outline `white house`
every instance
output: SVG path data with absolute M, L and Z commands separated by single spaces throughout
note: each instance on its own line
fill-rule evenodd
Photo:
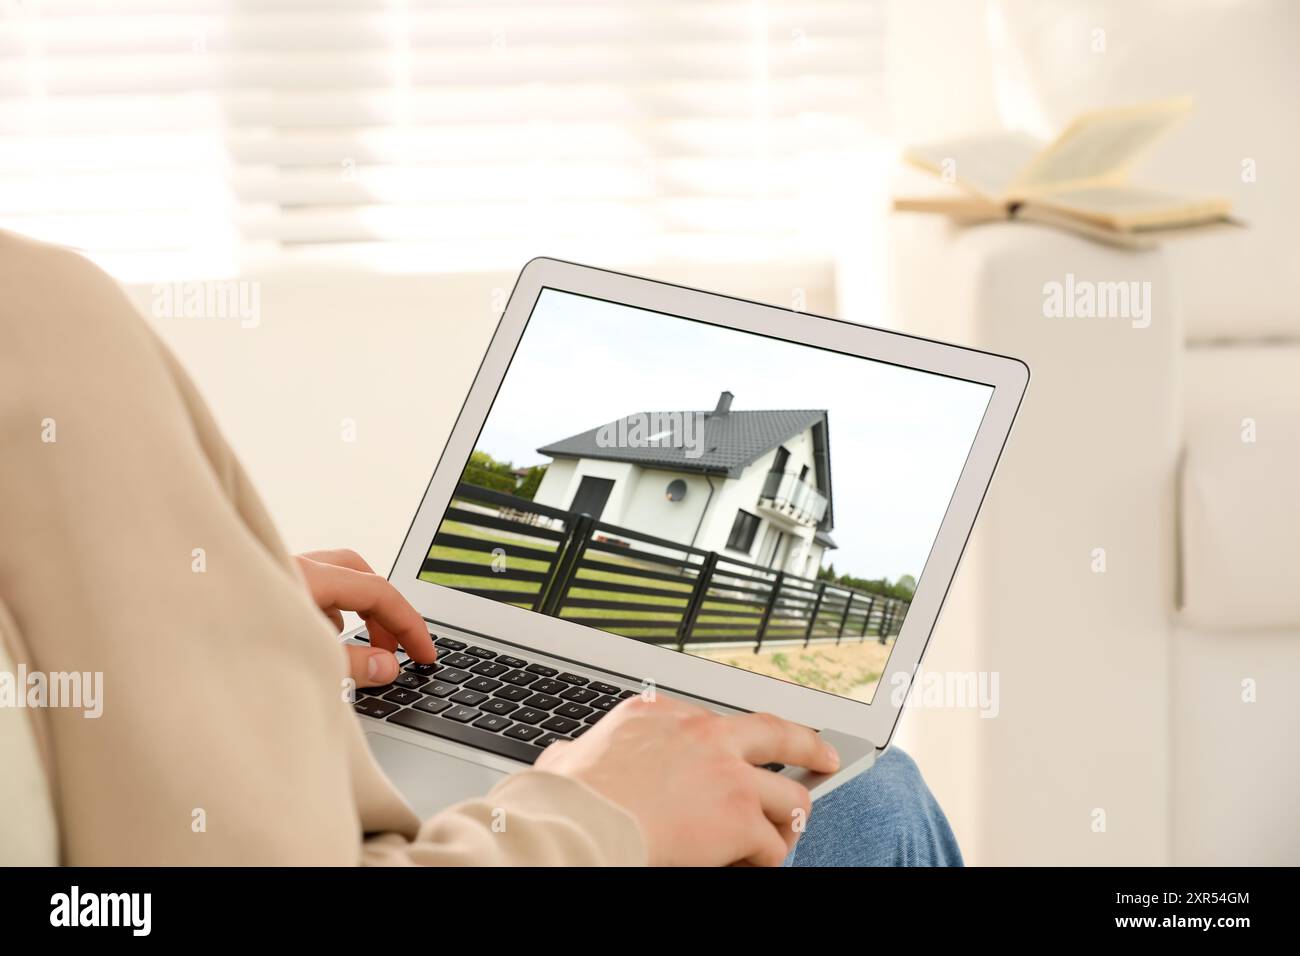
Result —
M 792 574 L 814 577 L 826 551 L 834 547 L 828 420 L 826 410 L 732 410 L 733 393 L 724 390 L 712 411 L 636 413 L 537 449 L 552 460 L 533 499 L 539 503 L 593 516 L 600 521 Z

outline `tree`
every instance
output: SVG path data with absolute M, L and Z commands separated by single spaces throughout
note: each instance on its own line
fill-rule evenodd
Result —
M 516 492 L 519 497 L 533 500 L 547 469 L 546 465 L 537 465 L 529 468 Z
M 462 480 L 469 484 L 493 490 L 514 494 L 516 490 L 517 481 L 513 473 L 513 466 L 509 463 L 498 462 L 485 452 L 476 450 L 471 455 L 462 475 Z

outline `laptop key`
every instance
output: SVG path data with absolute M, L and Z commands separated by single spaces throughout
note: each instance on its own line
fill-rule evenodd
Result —
M 468 707 L 475 707 L 487 699 L 487 694 L 472 690 L 462 689 L 449 698 L 452 703 L 464 705 Z
M 412 673 L 424 676 L 431 676 L 442 666 L 438 663 L 421 663 L 411 662 L 406 665 L 405 670 Z
M 485 677 L 476 677 L 462 685 L 469 689 L 485 693 L 489 693 L 502 686 L 502 682 Z
M 559 696 L 558 695 L 569 689 L 568 685 L 552 679 L 540 679 L 531 685 L 531 689 L 536 693 Z
M 439 697 L 447 697 L 459 690 L 458 686 L 452 683 L 448 683 L 441 680 L 436 680 L 420 689 L 422 693 Z
M 545 710 L 549 710 L 562 702 L 559 697 L 543 694 L 533 694 L 525 703 L 534 708 Z
M 461 651 L 465 649 L 466 643 L 450 638 L 439 638 L 435 640 L 435 646 L 452 651 Z
M 535 675 L 529 674 L 522 670 L 515 670 L 501 676 L 501 679 L 505 682 L 519 686 L 528 686 L 538 679 Z
M 524 741 L 529 741 L 543 734 L 542 730 L 534 726 L 530 726 L 526 724 L 516 723 L 504 732 L 504 736 Z
M 561 735 L 553 733 L 547 733 L 532 742 L 537 747 L 543 749 L 556 742 L 568 739 Z
M 483 659 L 491 659 L 497 656 L 496 652 L 490 650 L 479 646 L 471 646 L 465 649 L 464 653 Z
M 512 721 L 502 716 L 487 714 L 473 722 L 472 726 L 477 727 L 494 732 L 499 732 L 511 726 Z
M 590 706 L 599 710 L 607 711 L 612 709 L 621 702 L 617 697 L 605 696 L 590 702 Z
M 511 669 L 503 664 L 491 661 L 484 661 L 469 669 L 472 673 L 489 678 L 497 678 Z
M 400 710 L 400 705 L 379 699 L 370 698 L 354 704 L 354 710 L 358 713 L 363 715 L 382 719 Z
M 448 667 L 464 669 L 467 670 L 479 663 L 479 659 L 464 653 L 454 652 L 440 657 L 440 662 Z
M 576 740 L 589 730 L 592 728 L 588 725 L 584 725 L 575 730 L 570 733 L 570 737 Z
M 613 685 L 599 682 L 592 682 L 588 685 L 591 690 L 603 695 L 617 695 L 621 690 Z
M 450 720 L 462 723 L 468 723 L 480 716 L 479 712 L 472 707 L 460 705 L 455 705 L 443 712 L 442 716 Z
M 527 662 L 519 658 L 503 655 L 499 655 L 495 662 L 510 668 L 526 668 Z
M 555 679 L 571 685 L 584 685 L 588 683 L 588 679 L 568 672 L 564 672 L 557 675 Z
M 525 706 L 512 714 L 513 719 L 519 722 L 530 724 L 536 724 L 550 716 L 548 712 Z
M 574 703 L 566 703 L 557 707 L 553 710 L 553 714 L 562 717 L 573 719 L 581 719 L 593 713 L 593 710 L 589 707 Z M 602 713 L 597 710 L 596 713 Z
M 525 669 L 527 672 L 548 678 L 552 678 L 558 673 L 557 669 L 539 664 L 530 664 Z
M 459 684 L 467 680 L 471 679 L 472 675 L 467 671 L 451 667 L 446 667 L 438 674 L 438 679 L 444 682 Z
M 578 687 L 572 687 L 560 694 L 562 699 L 579 704 L 584 704 L 596 699 L 602 695 L 588 688 Z
M 413 705 L 416 709 L 429 713 L 434 714 L 440 713 L 453 706 L 450 701 L 426 696 Z
M 499 698 L 509 701 L 516 702 L 524 700 L 531 695 L 532 692 L 526 688 L 510 685 L 505 685 L 493 692 L 493 696 Z
M 620 700 L 627 699 L 637 696 L 638 692 L 634 690 L 623 690 L 617 695 Z
M 398 676 L 393 683 L 401 687 L 412 689 L 418 689 L 428 682 L 430 678 L 411 672 L 407 672 Z
M 591 725 L 596 723 L 605 716 L 607 712 L 597 710 L 587 716 L 583 720 L 584 724 Z
M 408 705 L 414 703 L 419 700 L 422 696 L 419 692 L 404 688 L 397 688 L 382 696 L 384 700 L 389 701 L 401 705 Z
M 498 715 L 507 715 L 519 708 L 519 704 L 498 698 L 494 698 L 478 705 L 480 710 L 486 713 Z
M 537 747 L 522 740 L 449 720 L 413 709 L 403 709 L 390 717 L 388 722 L 480 749 L 529 764 L 535 761 L 540 752 Z
M 542 729 L 551 731 L 555 733 L 566 734 L 580 725 L 577 721 L 562 717 L 553 716 L 541 724 Z

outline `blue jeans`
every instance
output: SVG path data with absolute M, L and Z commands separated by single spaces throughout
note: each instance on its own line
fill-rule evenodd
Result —
M 947 820 L 911 758 L 897 748 L 890 748 L 866 771 L 815 802 L 805 832 L 784 864 L 788 866 L 962 866 L 962 855 Z

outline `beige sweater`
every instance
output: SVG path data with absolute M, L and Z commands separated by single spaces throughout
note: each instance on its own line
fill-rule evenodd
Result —
M 346 667 L 332 628 L 311 600 L 260 502 L 187 377 L 108 276 L 76 254 L 0 232 L 0 632 L 10 663 L 36 672 L 102 672 L 102 717 L 90 720 L 74 709 L 27 709 L 5 715 L 7 733 L 29 720 L 48 784 L 62 861 L 69 864 L 640 864 L 647 858 L 643 839 L 631 816 L 577 781 L 530 769 L 507 778 L 481 799 L 465 802 L 421 823 L 377 768 L 340 690 Z M 8 821 L 33 808 L 0 806 Z M 206 570 L 195 572 L 195 549 L 201 549 Z

